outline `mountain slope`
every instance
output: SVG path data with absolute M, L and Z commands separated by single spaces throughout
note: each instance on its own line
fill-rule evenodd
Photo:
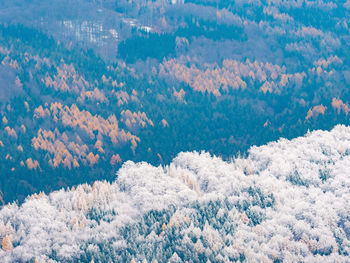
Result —
M 0 235 L 2 242 L 0 261 L 5 262 L 38 260 L 44 262 L 68 262 L 76 260 L 87 262 L 106 262 L 110 260 L 117 262 L 143 261 L 148 262 L 205 262 L 252 261 L 297 262 L 347 262 L 350 250 L 350 192 L 350 179 L 348 169 L 350 165 L 350 127 L 338 125 L 331 131 L 316 131 L 292 140 L 283 139 L 260 147 L 252 147 L 246 159 L 239 157 L 227 162 L 206 153 L 188 152 L 179 154 L 168 167 L 155 167 L 145 163 L 126 162 L 117 173 L 117 178 L 114 183 L 96 182 L 93 186 L 82 185 L 70 190 L 61 190 L 48 195 L 42 194 L 30 196 L 21 206 L 14 204 L 8 205 L 0 210 Z
M 42 191 L 46 193 L 80 184 L 102 180 L 113 181 L 115 172 L 125 160 L 145 161 L 153 165 L 168 164 L 179 152 L 203 150 L 227 160 L 239 152 L 244 153 L 253 145 L 262 145 L 282 137 L 289 139 L 304 135 L 308 130 L 329 130 L 338 124 L 350 125 L 350 29 L 350 1 L 254 1 L 200 0 L 173 1 L 115 0 L 1 0 L 0 5 L 0 191 L 5 203 L 24 200 L 28 195 Z

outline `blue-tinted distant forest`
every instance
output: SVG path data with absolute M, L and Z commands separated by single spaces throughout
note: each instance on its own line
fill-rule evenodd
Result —
M 42 191 L 49 192 L 53 190 L 102 179 L 114 180 L 116 172 L 125 160 L 146 161 L 154 165 L 167 164 L 181 151 L 204 150 L 227 159 L 238 154 L 244 154 L 251 145 L 261 145 L 281 137 L 293 138 L 315 129 L 331 129 L 337 124 L 350 124 L 350 86 L 350 1 L 213 1 L 207 0 L 163 1 L 87 0 L 21 1 L 5 0 L 0 3 L 0 189 L 5 203 L 16 200 L 22 201 L 29 194 Z

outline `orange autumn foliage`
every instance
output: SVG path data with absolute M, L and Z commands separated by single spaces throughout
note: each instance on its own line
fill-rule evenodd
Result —
M 94 155 L 91 151 L 87 156 L 88 157 L 86 157 L 89 162 L 89 165 L 92 166 L 98 162 L 100 157 L 99 156 L 98 154 Z
M 180 91 L 177 92 L 174 87 L 173 91 L 174 89 L 173 94 L 173 96 L 177 98 L 178 101 L 183 101 L 185 94 L 186 94 L 184 90 L 181 88 Z
M 148 119 L 148 118 L 145 112 L 143 112 L 141 113 L 140 111 L 132 113 L 130 110 L 123 110 L 121 113 L 122 119 L 121 119 L 126 125 L 129 129 L 133 129 L 137 127 L 141 127 L 143 128 L 147 126 L 147 125 L 154 126 L 152 120 Z
M 17 139 L 17 135 L 16 131 L 12 128 L 11 129 L 8 125 L 6 128 L 5 126 L 5 130 L 9 136 L 14 138 Z
M 270 63 L 264 63 L 256 61 L 252 62 L 248 59 L 244 62 L 228 59 L 224 60 L 221 67 L 216 64 L 207 65 L 207 64 L 200 68 L 193 64 L 189 67 L 180 63 L 175 59 L 171 59 L 160 64 L 159 77 L 165 77 L 169 76 L 174 79 L 181 81 L 187 84 L 195 90 L 204 93 L 206 92 L 214 94 L 216 96 L 220 96 L 222 91 L 226 91 L 229 89 L 247 89 L 247 82 L 254 84 L 257 80 L 261 85 L 260 89 L 262 92 L 281 93 L 280 88 L 286 86 L 290 81 L 299 85 L 307 74 L 303 73 L 287 74 L 285 67 L 281 67 Z M 176 93 L 174 96 L 178 96 Z
M 6 125 L 8 124 L 8 121 L 6 117 L 4 116 L 2 119 L 3 124 Z
M 44 86 L 53 88 L 58 91 L 69 92 L 79 93 L 81 91 L 86 89 L 89 90 L 90 86 L 90 84 L 81 76 L 78 73 L 75 69 L 73 65 L 70 65 L 64 64 L 57 67 L 57 73 L 53 78 L 53 79 L 47 74 L 43 80 L 42 78 L 42 82 L 46 85 Z
M 34 118 L 44 118 L 46 116 L 50 116 L 50 112 L 46 107 L 44 111 L 44 108 L 41 106 L 40 106 L 38 107 L 34 110 Z
M 37 137 L 32 138 L 32 145 L 35 150 L 42 150 L 47 151 L 50 155 L 49 165 L 55 168 L 62 165 L 70 170 L 72 166 L 77 168 L 79 165 L 77 159 L 85 160 L 87 155 L 88 147 L 83 144 L 79 144 L 69 140 L 66 134 L 64 133 L 61 135 L 57 129 L 53 132 L 44 130 L 40 128 L 37 134 Z
M 342 110 L 345 114 L 347 116 L 350 111 L 350 109 L 349 105 L 345 104 L 341 99 L 333 98 L 332 103 L 332 107 L 336 110 L 339 115 Z
M 39 166 L 39 164 L 37 160 L 32 160 L 32 158 L 28 158 L 26 161 L 27 168 L 30 170 L 34 170 L 38 168 Z
M 9 235 L 5 235 L 5 236 L 2 241 L 1 244 L 2 249 L 6 251 L 10 251 L 13 250 L 13 246 L 12 241 Z
M 116 163 L 121 163 L 122 161 L 119 155 L 120 154 L 115 154 L 117 155 L 112 155 L 110 162 L 110 163 L 113 167 Z
M 168 127 L 169 126 L 168 122 L 164 119 L 162 119 L 161 123 L 163 127 Z
M 82 103 L 84 102 L 86 98 L 89 100 L 93 101 L 102 102 L 100 103 L 107 102 L 108 102 L 108 100 L 102 91 L 101 91 L 97 88 L 93 89 L 95 90 L 89 91 L 84 91 L 86 90 L 81 91 L 80 96 L 78 99 L 79 102 Z
M 115 115 L 111 115 L 106 119 L 105 119 L 98 115 L 93 115 L 87 111 L 80 111 L 74 103 L 71 107 L 65 106 L 64 107 L 60 104 L 51 104 L 50 108 L 53 116 L 62 121 L 63 125 L 68 126 L 74 128 L 79 128 L 85 131 L 90 137 L 90 138 L 94 138 L 94 131 L 98 131 L 102 135 L 109 136 L 112 142 L 126 142 L 133 139 L 139 140 L 137 137 L 130 134 L 119 128 L 118 122 Z
M 94 146 L 99 152 L 104 153 L 103 147 L 102 149 L 103 144 L 101 140 L 97 140 Z
M 319 115 L 320 114 L 324 115 L 325 111 L 326 111 L 327 107 L 326 107 L 321 104 L 321 105 L 314 106 L 311 110 L 310 108 L 305 119 L 306 120 L 310 119 L 311 117 L 316 119 Z
M 127 92 L 125 91 L 118 91 L 116 92 L 112 91 L 112 93 L 114 93 L 118 101 L 118 106 L 120 106 L 124 104 L 128 104 L 128 102 L 130 98 Z

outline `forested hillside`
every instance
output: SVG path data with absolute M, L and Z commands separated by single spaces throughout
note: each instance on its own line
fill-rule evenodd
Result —
M 114 181 L 116 172 L 126 160 L 145 161 L 153 165 L 168 164 L 181 151 L 206 151 L 227 160 L 239 154 L 244 155 L 252 145 L 261 145 L 281 137 L 294 138 L 314 129 L 330 130 L 337 124 L 349 124 L 350 96 L 348 87 L 350 83 L 349 22 L 350 3 L 346 1 L 234 1 L 191 0 L 187 1 L 90 1 L 86 0 L 22 1 L 3 0 L 0 5 L 0 190 L 4 203 L 16 200 L 21 202 L 30 194 L 55 190 L 87 182 L 92 184 L 96 180 Z
M 144 162 L 140 163 L 126 162 L 118 172 L 115 182 L 98 181 L 91 185 L 84 184 L 67 190 L 61 190 L 47 195 L 43 193 L 31 195 L 22 205 L 9 204 L 0 211 L 0 235 L 1 239 L 0 262 L 209 262 L 348 262 L 350 250 L 349 202 L 350 128 L 338 125 L 331 131 L 316 131 L 292 140 L 283 139 L 263 146 L 250 148 L 247 157 L 239 157 L 227 162 L 208 153 L 188 152 L 179 154 L 168 166 L 156 167 Z

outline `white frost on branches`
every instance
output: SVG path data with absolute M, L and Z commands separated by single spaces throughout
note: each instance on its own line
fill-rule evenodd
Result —
M 178 218 L 189 213 L 192 204 L 226 199 L 233 203 L 241 203 L 252 198 L 246 190 L 250 188 L 259 189 L 263 196 L 273 195 L 274 205 L 266 207 L 254 206 L 251 211 L 264 214 L 264 219 L 256 225 L 248 224 L 247 215 L 234 207 L 227 215 L 220 209 L 216 216 L 217 220 L 225 216 L 232 216 L 236 231 L 230 234 L 235 246 L 226 246 L 219 233 L 209 225 L 203 226 L 203 233 L 207 238 L 211 249 L 223 251 L 228 256 L 243 253 L 249 262 L 282 258 L 287 262 L 344 262 L 348 260 L 346 253 L 350 253 L 350 127 L 338 125 L 331 131 L 316 131 L 292 140 L 281 139 L 260 147 L 252 147 L 246 158 L 235 158 L 230 163 L 206 153 L 188 152 L 179 154 L 168 167 L 155 167 L 146 163 L 126 162 L 118 172 L 116 181 L 112 183 L 97 182 L 92 186 L 84 184 L 70 190 L 59 190 L 48 195 L 42 194 L 30 196 L 21 206 L 14 204 L 8 205 L 0 210 L 0 241 L 4 240 L 0 254 L 0 262 L 29 261 L 35 259 L 50 262 L 49 256 L 54 249 L 58 261 L 68 261 L 80 257 L 82 244 L 92 243 L 87 249 L 92 251 L 96 248 L 93 243 L 102 242 L 113 242 L 116 248 L 122 249 L 126 244 L 118 231 L 128 223 L 137 222 L 147 211 L 166 209 L 171 206 L 176 207 Z M 93 210 L 98 214 L 108 214 L 108 220 L 98 221 L 89 216 Z M 205 250 L 199 238 L 194 247 L 199 251 Z M 178 255 L 174 254 L 170 260 L 178 260 Z

